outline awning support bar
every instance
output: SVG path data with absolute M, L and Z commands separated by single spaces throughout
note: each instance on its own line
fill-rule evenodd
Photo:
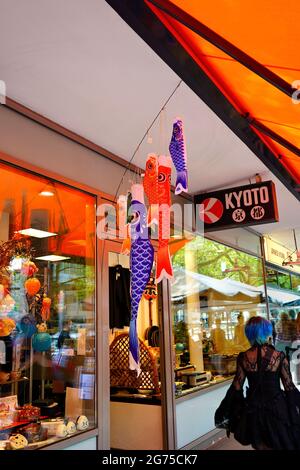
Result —
M 202 23 L 168 0 L 143 0 L 148 4 L 152 4 L 194 32 L 210 43 L 212 44 L 240 63 L 260 77 L 290 97 L 291 97 L 295 90 L 290 84 L 244 52 L 225 39 Z
M 300 157 L 300 149 L 285 139 L 275 132 L 253 118 L 248 114 L 242 117 L 245 117 L 251 126 L 252 126 L 284 147 L 293 153 L 297 156 Z

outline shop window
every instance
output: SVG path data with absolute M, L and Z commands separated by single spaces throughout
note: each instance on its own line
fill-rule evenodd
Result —
M 288 314 L 289 318 L 293 320 L 300 310 L 300 274 L 292 274 L 275 269 L 268 266 L 266 268 L 267 278 L 266 276 L 267 284 L 267 290 L 270 313 L 271 320 L 274 323 L 275 333 L 274 337 L 276 337 L 276 329 L 280 328 L 281 317 Z
M 300 292 L 300 275 L 291 275 L 292 289 L 293 290 L 297 292 Z
M 278 287 L 278 273 L 276 270 L 269 268 L 267 268 L 266 271 L 266 279 L 267 285 L 276 287 L 277 285 Z
M 278 273 L 278 286 L 283 289 L 291 289 L 291 279 L 290 274 L 279 272 Z
M 174 352 L 176 393 L 177 397 L 208 387 L 232 377 L 236 369 L 236 359 L 239 352 L 246 350 L 250 346 L 244 332 L 245 323 L 252 315 L 266 315 L 262 263 L 261 259 L 201 237 L 189 241 L 174 254 L 173 258 L 174 276 L 171 291 L 174 343 Z
M 13 449 L 22 448 L 35 449 L 66 439 L 95 427 L 95 219 L 95 196 L 1 163 L 0 170 L 0 388 L 0 448 Z

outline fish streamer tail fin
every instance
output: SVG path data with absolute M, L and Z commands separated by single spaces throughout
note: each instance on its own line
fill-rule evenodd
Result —
M 176 186 L 175 191 L 175 195 L 177 195 L 183 192 L 188 192 L 188 179 L 187 170 L 182 170 L 184 171 L 177 172 Z
M 128 255 L 130 254 L 131 242 L 130 236 L 129 238 L 128 236 L 125 240 L 124 238 L 121 249 L 121 254 Z
M 159 205 L 157 204 L 151 204 L 148 211 L 148 222 L 147 220 L 148 226 L 151 226 L 153 224 L 158 225 L 159 223 Z
M 129 368 L 132 370 L 136 370 L 137 372 L 137 376 L 139 376 L 141 371 L 140 365 L 139 350 L 139 343 L 137 331 L 137 326 L 136 319 L 132 319 L 130 322 L 129 335 Z
M 159 247 L 157 255 L 156 281 L 158 283 L 164 278 L 168 279 L 172 279 L 173 277 L 173 270 L 170 255 L 169 248 L 168 244 L 167 246 Z

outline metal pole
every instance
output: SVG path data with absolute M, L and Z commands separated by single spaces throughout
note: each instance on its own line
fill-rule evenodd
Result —
M 32 344 L 32 336 L 30 339 L 30 376 L 29 396 L 29 403 L 32 404 L 32 399 L 33 381 L 33 358 L 34 356 Z
M 270 319 L 270 314 L 268 297 L 267 288 L 267 279 L 265 262 L 266 262 L 265 254 L 264 237 L 260 237 L 260 241 L 262 260 L 262 266 L 263 278 L 265 293 L 266 304 L 267 314 L 267 318 Z
M 45 352 L 42 352 L 42 372 L 41 389 L 41 399 L 44 400 L 45 396 L 45 363 L 46 365 L 45 356 Z

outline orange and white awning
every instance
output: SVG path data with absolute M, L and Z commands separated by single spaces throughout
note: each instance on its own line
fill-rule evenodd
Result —
M 299 20 L 300 16 L 300 5 L 294 2 L 290 5 L 277 0 L 242 2 L 238 0 L 218 0 L 218 2 L 209 2 L 202 0 L 144 0 L 163 24 L 222 92 L 237 111 L 248 120 L 250 127 L 276 156 L 280 163 L 290 174 L 296 186 L 300 184 L 300 101 L 297 101 L 297 88 L 300 84 L 300 56 L 299 52 L 300 36 Z

